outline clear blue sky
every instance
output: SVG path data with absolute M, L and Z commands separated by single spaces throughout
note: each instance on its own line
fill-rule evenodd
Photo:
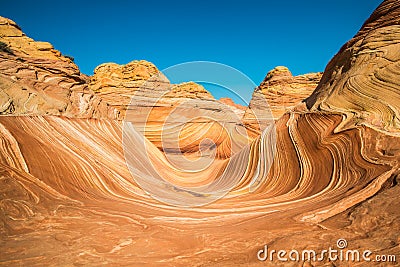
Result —
M 310 72 L 323 71 L 326 64 L 345 42 L 353 36 L 376 7 L 380 4 L 381 0 L 346 0 L 324 1 L 319 0 L 275 1 L 208 1 L 122 1 L 118 0 L 74 1 L 10 1 L 0 0 L 0 15 L 10 18 L 18 23 L 27 35 L 37 40 L 50 42 L 64 54 L 72 55 L 83 73 L 91 75 L 96 66 L 105 62 L 127 63 L 135 59 L 143 59 L 153 62 L 160 70 L 175 64 L 197 60 L 218 62 L 229 65 L 245 73 L 258 85 L 269 70 L 278 65 L 287 66 L 296 75 Z M 218 92 L 212 92 L 218 98 Z

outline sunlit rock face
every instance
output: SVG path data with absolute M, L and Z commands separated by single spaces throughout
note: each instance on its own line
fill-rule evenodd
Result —
M 144 82 L 154 75 L 158 75 L 159 71 L 152 63 L 142 60 L 140 61 L 133 61 L 125 65 L 120 65 L 113 63 L 106 63 L 99 66 L 94 70 L 94 75 L 91 77 L 89 87 L 93 91 L 99 96 L 110 106 L 114 107 L 118 112 L 119 118 L 123 117 L 133 95 L 139 90 L 149 89 L 144 87 Z M 170 83 L 166 80 L 159 82 L 163 83 Z M 156 87 L 156 84 L 149 84 L 147 85 Z
M 268 120 L 277 120 L 284 114 L 287 112 L 296 110 L 305 110 L 305 106 L 302 102 L 302 100 L 310 95 L 317 86 L 322 74 L 323 73 L 310 73 L 297 76 L 293 76 L 289 69 L 283 66 L 276 66 L 273 70 L 269 71 L 263 81 L 254 91 L 248 107 L 245 111 L 242 120 L 243 123 L 249 131 L 259 134 L 260 130 L 258 127 L 259 122 L 257 121 L 261 118 Z M 265 110 L 271 110 L 267 114 Z
M 258 99 L 267 99 L 269 105 L 274 118 L 277 119 L 300 103 L 305 98 L 311 94 L 317 86 L 323 73 L 311 73 L 297 76 L 293 76 L 289 69 L 283 66 L 279 66 L 268 72 L 263 82 L 255 90 L 252 98 L 248 107 L 251 109 L 263 108 L 263 100 L 260 104 Z
M 347 128 L 359 124 L 363 124 L 388 131 L 398 133 L 400 125 L 399 117 L 400 107 L 399 97 L 400 77 L 400 13 L 398 1 L 392 0 L 383 2 L 373 13 L 360 30 L 349 42 L 344 45 L 327 66 L 321 81 L 314 93 L 306 101 L 307 105 L 312 111 L 321 110 L 344 113 L 348 116 L 341 128 Z
M 46 73 L 45 78 L 19 74 L 20 52 L 12 41 L 26 39 L 12 21 L 2 19 L 0 34 L 12 52 L 2 49 L 0 54 L 2 102 L 13 99 L 14 109 L 5 108 L 0 120 L 0 232 L 1 263 L 5 265 L 44 266 L 74 265 L 95 266 L 104 264 L 114 266 L 311 266 L 304 262 L 258 261 L 257 252 L 267 244 L 272 250 L 312 249 L 319 251 L 335 246 L 339 237 L 347 240 L 349 249 L 371 250 L 376 254 L 399 255 L 400 206 L 400 144 L 395 122 L 400 120 L 395 106 L 399 101 L 396 73 L 399 37 L 395 34 L 400 5 L 399 1 L 384 1 L 355 37 L 331 60 L 317 89 L 306 101 L 307 107 L 297 105 L 278 116 L 273 131 L 259 131 L 239 122 L 223 127 L 219 121 L 189 121 L 179 126 L 179 131 L 174 130 L 182 119 L 203 113 L 221 121 L 238 114 L 229 100 L 217 101 L 202 87 L 194 83 L 173 85 L 161 75 L 151 79 L 158 70 L 149 62 L 135 61 L 124 66 L 109 64 L 109 71 L 119 74 L 113 76 L 100 66 L 90 81 L 69 61 L 48 51 L 49 59 L 41 54 L 25 58 L 37 73 Z M 163 189 L 193 199 L 210 197 L 177 190 L 180 185 L 199 187 L 217 181 L 217 189 L 237 178 L 235 186 L 219 199 L 205 205 L 182 208 L 154 197 L 137 182 L 156 173 L 177 186 Z M 277 68 L 265 79 L 279 88 L 296 80 L 301 91 L 303 78 L 291 78 L 286 68 Z M 173 161 L 178 154 L 189 162 L 207 163 L 204 167 L 189 171 L 168 161 L 171 154 Z M 387 44 L 379 48 L 383 53 L 350 53 L 369 41 L 369 36 L 377 39 L 369 45 Z M 366 262 L 312 261 L 312 266 L 365 266 Z M 23 93 L 22 86 L 43 97 L 40 105 L 30 105 Z M 90 96 L 81 109 L 72 96 L 77 88 Z M 172 145 L 165 150 L 159 138 L 166 137 L 167 146 L 177 132 L 180 151 L 171 151 Z M 132 122 L 138 131 L 124 141 L 126 122 Z M 144 146 L 131 147 L 127 161 L 126 141 Z M 54 66 L 69 66 L 71 72 L 54 71 Z M 275 134 L 276 152 L 271 152 L 271 133 Z M 281 110 L 277 100 L 270 103 L 272 110 Z M 132 79 L 143 80 L 143 86 L 131 85 Z M 362 79 L 352 87 L 344 87 L 356 78 Z M 146 125 L 139 125 L 145 121 L 140 114 L 150 115 Z M 373 57 L 367 61 L 357 61 L 364 56 Z M 377 110 L 383 102 L 389 109 Z M 378 100 L 370 101 L 373 94 L 379 95 Z M 173 110 L 178 110 L 174 116 L 165 115 Z M 61 93 L 56 99 L 51 90 Z M 377 68 L 386 61 L 388 67 Z M 160 126 L 168 121 L 166 129 Z M 234 134 L 226 134 L 235 128 Z M 371 59 L 377 64 L 369 65 Z
M 80 73 L 79 69 L 69 58 L 64 56 L 49 43 L 45 42 L 37 42 L 26 36 L 14 22 L 0 16 L 0 40 L 2 48 L 0 52 L 0 113 L 7 115 L 60 115 L 72 117 L 84 117 L 99 118 L 114 117 L 114 111 L 110 108 L 87 87 L 88 77 Z

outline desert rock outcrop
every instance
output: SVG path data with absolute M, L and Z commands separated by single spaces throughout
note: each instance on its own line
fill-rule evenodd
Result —
M 400 38 L 400 8 L 397 0 L 390 0 L 382 3 L 365 23 L 361 29 L 350 41 L 346 43 L 328 64 L 320 83 L 315 91 L 306 101 L 307 106 L 313 111 L 321 110 L 346 114 L 346 119 L 340 127 L 344 129 L 361 124 L 398 134 L 400 129 Z
M 0 51 L 0 113 L 12 115 L 61 115 L 71 117 L 115 118 L 114 110 L 110 108 L 87 87 L 88 77 L 80 73 L 79 69 L 69 58 L 64 56 L 49 43 L 45 42 L 37 42 L 26 36 L 14 22 L 0 16 L 0 40 L 2 47 Z
M 283 66 L 279 66 L 268 72 L 264 80 L 255 90 L 252 98 L 249 104 L 249 109 L 263 109 L 265 105 L 264 98 L 267 102 L 275 119 L 277 119 L 300 103 L 304 99 L 308 97 L 316 88 L 321 78 L 322 73 L 310 73 L 297 76 L 293 76 L 289 69 Z

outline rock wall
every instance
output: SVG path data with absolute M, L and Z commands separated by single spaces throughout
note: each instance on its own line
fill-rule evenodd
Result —
M 342 123 L 341 128 L 345 129 L 360 124 L 366 125 L 399 135 L 400 125 L 400 48 L 400 6 L 398 0 L 387 0 L 382 3 L 373 13 L 354 37 L 344 45 L 328 64 L 320 83 L 315 91 L 305 102 L 311 111 L 319 110 L 344 113 L 347 119 Z

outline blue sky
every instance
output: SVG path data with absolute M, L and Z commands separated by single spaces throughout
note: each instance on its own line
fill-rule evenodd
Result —
M 8 1 L 0 0 L 0 15 L 10 18 L 18 23 L 27 35 L 37 40 L 50 42 L 64 54 L 72 55 L 83 73 L 91 75 L 96 66 L 105 62 L 127 63 L 135 59 L 144 59 L 152 62 L 161 70 L 176 64 L 197 60 L 219 62 L 234 67 L 250 77 L 258 85 L 269 70 L 278 65 L 288 66 L 294 75 L 312 72 L 323 71 L 325 66 L 342 45 L 354 35 L 376 7 L 380 4 L 381 0 L 345 0 L 325 1 L 317 0 L 287 1 L 158 1 L 81 1 L 72 0 L 60 2 L 44 0 L 40 1 Z M 210 87 L 211 92 L 218 98 L 226 93 Z M 243 96 L 247 99 L 252 92 L 246 92 Z

